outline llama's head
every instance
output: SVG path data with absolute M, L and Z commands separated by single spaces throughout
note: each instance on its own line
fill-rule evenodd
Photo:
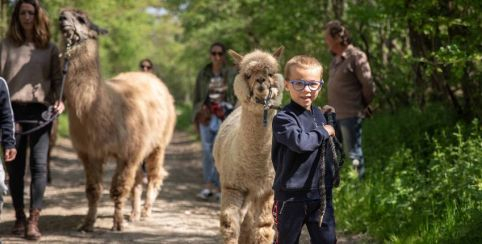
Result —
M 89 19 L 85 13 L 79 10 L 71 9 L 66 9 L 61 11 L 59 18 L 60 29 L 63 35 L 64 40 L 67 47 L 73 47 L 78 44 L 88 39 L 96 39 L 98 35 L 107 33 L 107 31 L 100 28 L 92 22 Z
M 238 99 L 242 105 L 247 103 L 252 104 L 259 104 L 261 105 L 266 102 L 270 105 L 276 106 L 280 105 L 284 86 L 283 78 L 279 71 L 278 59 L 285 48 L 280 47 L 272 54 L 258 50 L 251 52 L 243 56 L 232 50 L 228 51 L 234 61 L 239 67 L 239 73 L 236 78 L 234 84 L 234 91 Z

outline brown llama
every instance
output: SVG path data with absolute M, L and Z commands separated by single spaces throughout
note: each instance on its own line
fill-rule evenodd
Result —
M 231 50 L 229 52 L 241 70 L 234 80 L 234 90 L 240 104 L 238 108 L 230 114 L 222 124 L 216 138 L 213 151 L 216 166 L 220 176 L 221 188 L 221 209 L 220 222 L 224 243 L 234 244 L 241 243 L 272 243 L 274 236 L 273 226 L 274 222 L 271 211 L 273 203 L 273 195 L 272 186 L 274 178 L 274 169 L 271 161 L 272 119 L 275 114 L 275 110 L 269 110 L 265 113 L 265 101 L 267 101 L 266 106 L 280 106 L 284 84 L 282 75 L 278 73 L 278 59 L 284 48 L 280 48 L 272 54 L 257 50 L 242 56 Z
M 123 229 L 123 209 L 125 201 L 131 192 L 133 205 L 130 219 L 134 221 L 151 214 L 153 204 L 164 178 L 167 174 L 164 169 L 165 150 L 172 136 L 176 118 L 173 98 L 164 84 L 153 74 L 142 72 L 134 72 L 122 73 L 110 80 L 102 81 L 99 68 L 98 45 L 98 35 L 106 33 L 89 20 L 85 13 L 70 8 L 60 12 L 59 23 L 65 45 L 64 63 L 68 60 L 68 71 L 66 75 L 65 90 L 66 103 L 68 110 L 70 137 L 80 159 L 84 165 L 86 180 L 86 193 L 88 200 L 88 212 L 80 230 L 93 231 L 97 213 L 97 205 L 103 189 L 102 182 L 103 166 L 107 159 L 112 158 L 116 160 L 117 166 L 111 182 L 110 194 L 115 206 L 112 230 L 119 231 Z M 148 182 L 145 202 L 141 213 L 140 200 L 142 189 L 142 173 L 139 166 L 145 160 Z

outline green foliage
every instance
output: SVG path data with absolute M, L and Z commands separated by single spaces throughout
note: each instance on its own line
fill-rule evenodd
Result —
M 176 111 L 177 117 L 176 130 L 186 131 L 189 132 L 193 133 L 192 112 L 192 104 L 188 103 L 182 103 L 176 105 Z
M 364 141 L 368 175 L 361 183 L 354 177 L 351 169 L 345 168 L 343 182 L 336 194 L 336 212 L 339 226 L 343 229 L 355 232 L 367 232 L 376 238 L 396 243 L 436 243 L 444 241 L 461 243 L 465 240 L 474 240 L 481 237 L 476 229 L 480 229 L 482 207 L 480 203 L 482 199 L 482 150 L 482 129 L 477 118 L 470 124 L 458 123 L 454 114 L 441 107 L 434 106 L 424 112 L 412 109 L 406 109 L 394 115 L 381 115 L 374 119 L 366 121 Z
M 58 121 L 58 136 L 66 138 L 69 137 L 69 131 L 68 116 L 66 113 L 63 113 L 59 116 Z

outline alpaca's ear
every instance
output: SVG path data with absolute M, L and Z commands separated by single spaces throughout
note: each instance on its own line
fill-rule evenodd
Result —
M 108 30 L 98 27 L 96 24 L 92 23 L 90 23 L 90 27 L 89 25 L 90 29 L 91 29 L 98 33 L 98 35 L 103 35 L 108 34 Z
M 228 50 L 229 55 L 233 58 L 235 64 L 240 64 L 241 60 L 242 60 L 243 56 L 231 49 Z
M 243 75 L 239 74 L 235 77 L 235 78 L 233 86 L 234 92 L 236 96 L 241 103 L 247 102 L 249 100 L 250 94 L 249 88 L 247 82 L 244 80 Z
M 93 30 L 96 30 L 94 31 L 98 33 L 97 34 L 101 35 L 105 35 L 110 32 L 108 30 L 104 29 L 101 28 L 96 25 L 93 24 L 89 27 Z
M 279 58 L 282 54 L 284 50 L 284 46 L 282 46 L 278 48 L 272 55 L 277 59 L 279 59 Z

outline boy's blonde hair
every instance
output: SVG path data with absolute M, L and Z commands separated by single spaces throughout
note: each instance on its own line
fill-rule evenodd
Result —
M 323 68 L 320 62 L 315 58 L 310 56 L 302 55 L 299 55 L 292 57 L 285 65 L 284 71 L 285 79 L 288 80 L 290 76 L 291 68 L 295 66 L 304 69 L 320 69 L 321 77 L 323 74 Z

